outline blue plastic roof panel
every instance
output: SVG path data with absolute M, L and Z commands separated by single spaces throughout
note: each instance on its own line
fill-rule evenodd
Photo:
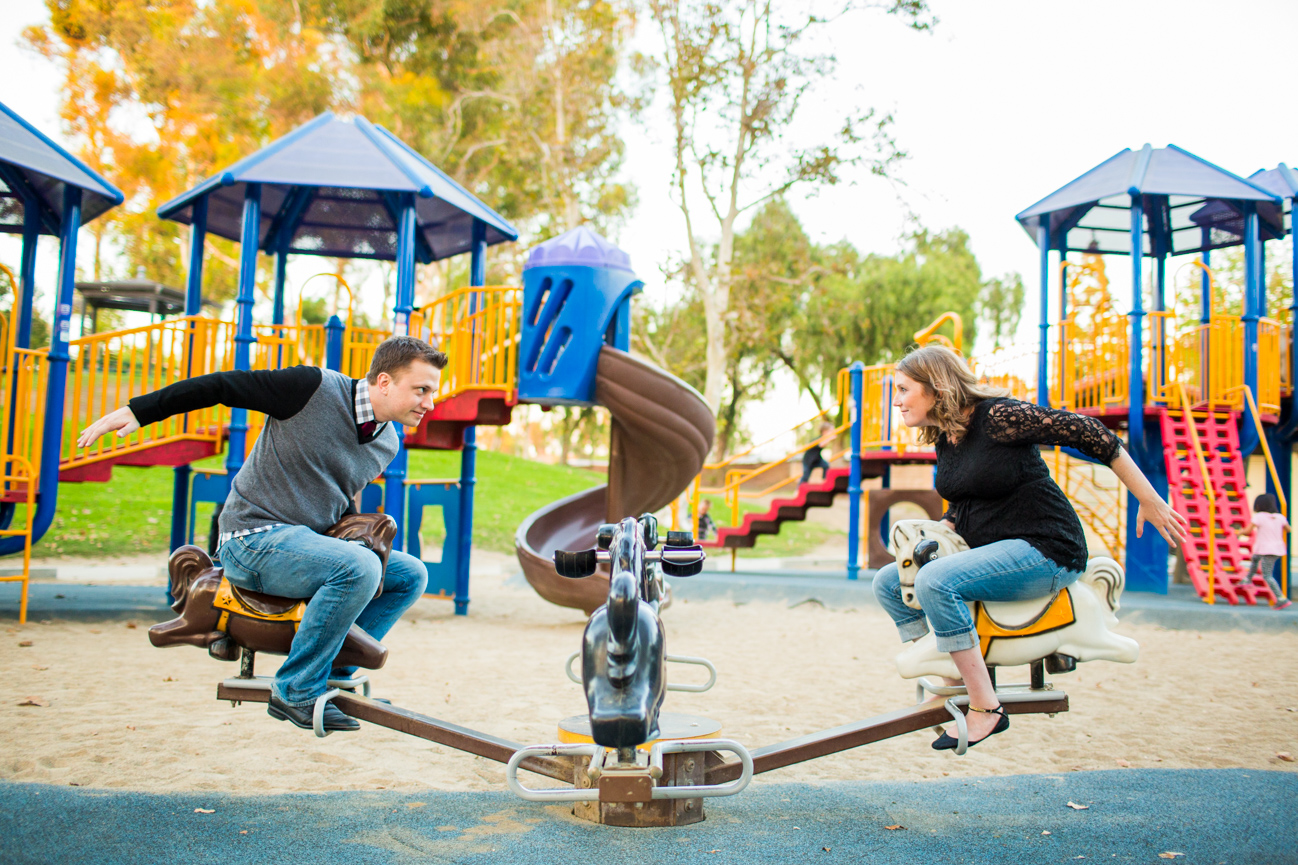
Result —
M 1046 219 L 1052 235 L 1052 248 L 1130 255 L 1130 216 L 1133 196 L 1139 196 L 1145 212 L 1143 247 L 1146 254 L 1153 254 L 1157 248 L 1170 256 L 1243 243 L 1243 202 L 1256 202 L 1263 240 L 1284 236 L 1280 197 L 1270 189 L 1240 177 L 1174 145 L 1156 150 L 1147 144 L 1138 152 L 1126 148 L 1018 214 L 1016 218 L 1034 240 L 1041 221 Z
M 535 246 L 529 254 L 523 270 L 539 267 L 554 266 L 578 266 L 617 269 L 632 272 L 630 255 L 588 227 L 581 226 Z
M 1282 198 L 1292 198 L 1298 195 L 1298 173 L 1291 169 L 1284 163 L 1280 163 L 1276 168 L 1268 170 L 1259 170 L 1249 177 L 1250 182 L 1262 187 Z
M 415 194 L 418 244 L 416 258 L 426 263 L 470 251 L 475 219 L 485 224 L 487 245 L 516 240 L 519 232 L 498 214 L 386 130 L 361 118 L 341 119 L 328 112 L 210 178 L 158 209 L 160 217 L 190 223 L 194 201 L 208 195 L 208 232 L 237 241 L 241 235 L 243 200 L 248 183 L 262 184 L 260 248 L 269 252 L 283 249 L 291 253 L 392 260 L 396 255 L 399 194 Z
M 63 212 L 63 191 L 67 184 L 82 189 L 82 225 L 123 202 L 124 194 L 96 172 L 35 128 L 7 106 L 0 102 L 0 232 L 18 233 L 22 231 L 25 193 L 32 195 L 41 203 L 42 233 L 57 235 Z

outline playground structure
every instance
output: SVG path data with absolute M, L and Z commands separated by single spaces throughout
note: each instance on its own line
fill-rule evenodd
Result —
M 1016 216 L 1037 245 L 1040 257 L 1040 309 L 1036 401 L 1086 414 L 1127 433 L 1127 449 L 1158 492 L 1191 520 L 1191 534 L 1184 551 L 1189 578 L 1205 602 L 1275 601 L 1259 580 L 1244 584 L 1249 549 L 1235 535 L 1251 519 L 1244 491 L 1247 459 L 1260 445 L 1267 468 L 1267 488 L 1287 503 L 1294 422 L 1293 395 L 1292 308 L 1287 323 L 1267 316 L 1264 257 L 1265 241 L 1283 238 L 1295 188 L 1287 166 L 1241 178 L 1173 145 L 1158 150 L 1147 145 L 1139 151 L 1123 150 Z M 1135 537 L 1136 502 L 1127 494 L 1125 538 L 1106 540 L 1111 551 L 1124 547 L 1128 587 L 1139 590 L 1166 592 L 1168 545 L 1155 531 Z M 1211 269 L 1212 250 L 1242 245 L 1245 270 L 1240 314 L 1227 310 Z M 1168 307 L 1166 289 L 1169 261 L 1190 254 L 1201 281 L 1198 316 Z M 1109 294 L 1103 255 L 1128 255 L 1131 262 L 1131 310 L 1119 315 Z M 1052 323 L 1049 312 L 1051 290 L 1057 291 L 1059 318 Z M 1144 257 L 1153 258 L 1153 280 L 1146 293 Z M 1123 507 L 1100 501 L 1101 509 L 1116 515 Z M 1059 252 L 1057 277 L 1051 266 L 1051 252 Z M 1287 592 L 1287 560 L 1282 566 L 1282 584 Z
M 1244 179 L 1174 146 L 1155 150 L 1147 145 L 1138 152 L 1124 150 L 1016 216 L 1040 249 L 1040 322 L 1034 375 L 1024 370 L 1024 352 L 1006 351 L 969 361 L 982 380 L 1021 398 L 1090 415 L 1127 434 L 1127 448 L 1158 492 L 1191 520 L 1191 538 L 1184 551 L 1190 581 L 1205 602 L 1275 602 L 1260 578 L 1245 582 L 1250 549 L 1236 534 L 1252 519 L 1245 496 L 1247 457 L 1261 446 L 1267 487 L 1287 511 L 1292 450 L 1298 427 L 1294 401 L 1293 321 L 1298 289 L 1284 319 L 1268 317 L 1264 270 L 1265 241 L 1285 237 L 1298 185 L 1298 176 L 1285 165 Z M 834 452 L 830 463 L 846 458 L 849 466 L 831 468 L 823 481 L 801 484 L 779 472 L 819 440 L 753 468 L 738 463 L 774 437 L 703 468 L 723 482 L 707 486 L 701 473 L 690 490 L 691 513 L 697 514 L 701 494 L 720 496 L 731 518 L 705 546 L 732 549 L 751 547 L 757 538 L 846 492 L 850 502 L 848 579 L 859 574 L 861 478 L 879 477 L 888 489 L 891 465 L 932 462 L 933 454 L 892 418 L 891 363 L 840 371 L 835 404 L 782 434 L 795 433 L 826 418 L 837 423 L 829 442 L 848 434 L 850 447 Z M 1166 593 L 1168 547 L 1156 531 L 1135 537 L 1136 502 L 1108 472 L 1069 448 L 1055 448 L 1046 461 L 1092 536 L 1112 557 L 1125 561 L 1129 588 Z M 1245 274 L 1241 310 L 1230 310 L 1210 264 L 1212 249 L 1244 246 Z M 1200 273 L 1200 304 L 1190 313 L 1169 307 L 1165 293 L 1169 263 L 1175 256 L 1198 256 L 1184 265 Z M 1109 288 L 1104 255 L 1131 256 L 1132 311 L 1120 313 Z M 935 339 L 960 351 L 964 331 L 958 316 L 947 313 L 913 336 L 919 345 Z M 795 491 L 770 500 L 766 511 L 741 512 L 742 500 L 768 498 L 792 486 Z M 1147 311 L 1143 261 L 1153 258 L 1152 310 Z M 870 535 L 887 534 L 886 518 L 865 528 Z M 1057 295 L 1058 319 L 1050 318 L 1051 294 Z M 1283 591 L 1287 592 L 1288 560 L 1281 563 Z M 1056 277 L 1051 252 L 1059 253 Z
M 860 572 L 863 478 L 878 477 L 889 488 L 892 465 L 932 464 L 934 456 L 891 412 L 892 364 L 841 370 L 834 404 L 803 423 L 831 422 L 830 442 L 849 439 L 824 480 L 773 500 L 765 512 L 741 513 L 741 500 L 777 495 L 795 480 L 775 478 L 788 456 L 751 469 L 737 465 L 758 446 L 705 466 L 713 426 L 702 400 L 685 383 L 628 355 L 631 297 L 641 288 L 624 253 L 584 228 L 533 249 L 520 287 L 485 286 L 485 248 L 518 236 L 509 224 L 386 131 L 363 120 L 321 116 L 161 207 L 160 215 L 192 226 L 184 315 L 140 327 L 68 338 L 76 227 L 61 217 L 82 196 L 91 217 L 115 205 L 121 193 L 6 110 L 6 154 L 0 156 L 8 198 L 23 203 L 24 251 L 15 310 L 4 323 L 7 457 L 0 553 L 28 553 L 53 520 L 59 482 L 107 481 L 114 466 L 174 465 L 172 548 L 194 539 L 196 502 L 222 503 L 264 420 L 243 410 L 215 408 L 179 416 L 78 452 L 72 446 L 74 430 L 135 396 L 193 376 L 225 369 L 272 369 L 307 362 L 362 376 L 376 345 L 391 333 L 413 333 L 438 342 L 451 357 L 430 416 L 407 434 L 397 459 L 362 495 L 362 509 L 387 513 L 397 521 L 396 548 L 421 555 L 418 533 L 425 506 L 441 506 L 448 537 L 439 562 L 429 562 L 430 593 L 454 599 L 457 613 L 467 612 L 477 424 L 508 424 L 514 404 L 608 405 L 614 416 L 609 485 L 538 510 L 518 531 L 518 551 L 525 572 L 545 598 L 587 610 L 603 596 L 603 576 L 580 588 L 554 581 L 548 562 L 554 550 L 575 545 L 603 523 L 666 506 L 687 486 L 695 515 L 702 493 L 723 496 L 732 522 L 709 545 L 735 551 L 847 493 L 850 513 L 848 579 Z M 1298 181 L 1285 165 L 1245 180 L 1178 149 L 1123 151 L 1018 216 L 1042 251 L 1042 323 L 1035 384 L 990 360 L 973 362 L 985 379 L 1020 396 L 1094 415 L 1128 432 L 1130 450 L 1159 491 L 1174 498 L 1195 524 L 1186 566 L 1201 596 L 1253 603 L 1272 600 L 1261 582 L 1240 585 L 1248 550 L 1234 535 L 1249 517 L 1242 487 L 1244 456 L 1263 441 L 1270 486 L 1285 504 L 1293 434 L 1291 325 L 1264 316 L 1263 241 L 1282 237 Z M 395 260 L 397 285 L 393 331 L 353 326 L 350 315 L 317 326 L 285 321 L 286 263 L 290 253 Z M 1096 482 L 1077 456 L 1056 450 L 1052 467 L 1083 518 L 1112 555 L 1125 556 L 1131 588 L 1166 591 L 1165 545 L 1153 532 L 1137 541 L 1119 489 Z M 241 267 L 234 322 L 200 316 L 204 239 L 208 231 L 241 242 Z M 53 342 L 48 350 L 29 348 L 35 240 L 58 229 L 64 242 Z M 1181 322 L 1163 301 L 1168 257 L 1199 252 L 1203 300 L 1199 324 Z M 465 252 L 471 254 L 470 283 L 416 310 L 413 266 Z M 1246 247 L 1245 307 L 1237 317 L 1217 305 L 1209 251 L 1233 245 Z M 459 478 L 408 479 L 406 448 L 461 450 Z M 1109 295 L 1101 256 L 1133 251 L 1133 313 L 1119 316 Z M 271 322 L 252 321 L 258 250 L 276 256 Z M 945 315 L 914 336 L 962 348 L 963 328 L 958 316 Z M 1059 321 L 1049 321 L 1050 250 L 1059 250 Z M 1142 255 L 1155 258 L 1154 311 L 1143 313 Z M 193 472 L 190 462 L 222 453 L 226 469 Z M 645 454 L 658 455 L 653 471 L 636 470 Z M 704 471 L 722 476 L 721 486 L 704 487 Z M 8 527 L 24 503 L 22 530 Z M 356 153 L 373 163 L 360 172 Z

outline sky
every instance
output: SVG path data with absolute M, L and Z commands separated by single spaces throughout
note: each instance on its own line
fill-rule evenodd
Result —
M 1029 341 L 1036 325 L 1037 259 L 1035 246 L 1014 220 L 1015 214 L 1123 148 L 1174 143 L 1240 175 L 1298 160 L 1298 113 L 1282 111 L 1293 68 L 1276 34 L 1298 32 L 1298 3 L 1258 0 L 1246 4 L 1182 0 L 1087 0 L 1044 2 L 934 0 L 939 23 L 932 33 L 915 33 L 874 10 L 852 12 L 819 35 L 814 46 L 839 58 L 835 72 L 808 101 L 789 143 L 812 144 L 841 124 L 841 105 L 872 106 L 895 115 L 894 135 L 909 157 L 897 172 L 900 186 L 857 172 L 839 186 L 789 197 L 812 238 L 823 243 L 846 239 L 863 251 L 890 254 L 899 250 L 911 213 L 930 231 L 957 226 L 967 231 L 984 274 L 1023 273 L 1030 300 L 1018 333 Z M 672 160 L 664 114 L 653 114 L 626 127 L 626 175 L 638 188 L 639 206 L 615 239 L 628 251 L 649 292 L 668 293 L 658 268 L 685 248 L 684 221 L 669 195 Z M 15 45 L 24 26 L 44 19 L 44 5 L 36 0 L 5 0 L 6 14 L 0 24 L 0 100 L 64 144 L 58 121 L 59 75 L 48 63 Z M 777 430 L 793 410 L 810 408 L 787 382 L 780 382 L 775 397 L 748 418 L 749 427 L 757 437 Z M 1130 283 L 1124 266 L 1109 266 L 1117 298 Z M 42 257 L 42 282 L 49 285 L 55 265 L 52 243 Z M 16 263 L 17 247 L 0 237 L 0 260 Z M 648 47 L 650 34 L 641 29 L 635 44 Z

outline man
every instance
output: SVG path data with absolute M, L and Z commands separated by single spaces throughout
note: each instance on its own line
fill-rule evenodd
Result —
M 399 335 L 385 341 L 376 349 L 368 376 L 359 380 L 315 367 L 298 366 L 281 370 L 220 372 L 189 379 L 140 397 L 95 422 L 78 436 L 78 447 L 86 447 L 111 430 L 121 437 L 170 416 L 218 405 L 264 412 L 269 418 L 246 463 L 236 476 L 219 519 L 220 536 L 218 554 L 228 580 L 242 588 L 292 598 L 310 598 L 290 652 L 275 677 L 267 710 L 271 716 L 311 730 L 314 703 L 326 690 L 331 666 L 353 622 L 380 641 L 402 614 L 421 596 L 427 581 L 427 569 L 418 559 L 394 549 L 389 557 L 381 595 L 376 599 L 381 567 L 378 557 L 365 547 L 321 534 L 355 509 L 354 496 L 381 473 L 399 450 L 399 425 L 417 426 L 432 404 L 447 356 L 419 339 Z M 329 703 L 324 712 L 325 730 L 359 730 L 359 724 Z M 334 670 L 335 676 L 349 677 L 355 670 Z

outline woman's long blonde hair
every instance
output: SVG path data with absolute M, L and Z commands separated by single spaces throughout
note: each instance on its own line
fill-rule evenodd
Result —
M 982 385 L 961 356 L 948 347 L 934 343 L 914 350 L 896 364 L 896 371 L 903 373 L 926 389 L 935 399 L 935 404 L 929 412 L 929 418 L 935 425 L 922 427 L 919 434 L 922 442 L 932 445 L 944 432 L 951 444 L 958 444 L 967 432 L 968 420 L 965 411 L 984 399 L 1008 396 L 1009 391 Z

